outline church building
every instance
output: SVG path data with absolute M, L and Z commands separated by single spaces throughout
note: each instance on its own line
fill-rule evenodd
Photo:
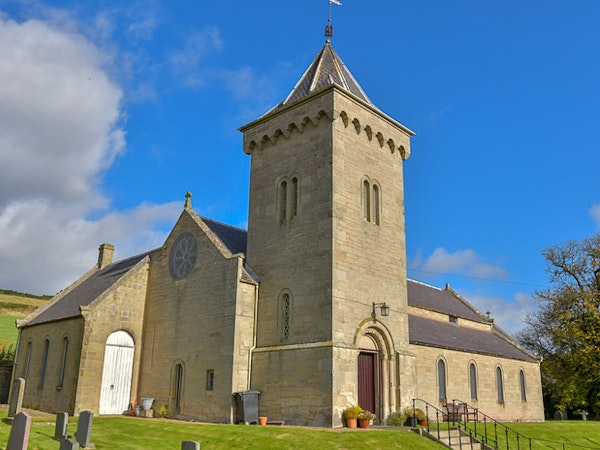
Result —
M 241 128 L 244 152 L 251 157 L 248 230 L 239 229 L 195 214 L 189 193 L 180 216 L 162 246 L 120 261 L 113 261 L 114 246 L 101 244 L 97 266 L 18 324 L 19 336 L 13 376 L 26 379 L 23 406 L 51 412 L 90 410 L 97 414 L 122 414 L 136 398 L 154 397 L 154 409 L 162 408 L 171 417 L 221 423 L 236 422 L 236 392 L 259 391 L 259 414 L 292 425 L 342 427 L 342 410 L 357 403 L 376 414 L 379 422 L 410 405 L 415 397 L 438 406 L 457 398 L 502 421 L 543 421 L 540 362 L 448 286 L 442 289 L 407 279 L 403 162 L 410 157 L 412 131 L 377 108 L 327 41 L 286 99 L 262 116 Z

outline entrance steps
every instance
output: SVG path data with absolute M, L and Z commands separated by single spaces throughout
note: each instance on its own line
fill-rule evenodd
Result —
M 456 428 L 440 432 L 439 439 L 437 433 L 424 433 L 426 436 L 442 444 L 447 448 L 454 450 L 480 450 L 484 448 L 482 443 L 474 438 L 472 438 L 467 434 Z

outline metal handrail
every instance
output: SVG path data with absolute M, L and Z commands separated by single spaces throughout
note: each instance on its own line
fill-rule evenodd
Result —
M 500 450 L 501 441 L 500 436 L 504 435 L 506 450 L 511 450 L 510 438 L 514 438 L 516 442 L 516 450 L 533 450 L 533 443 L 537 443 L 545 448 L 564 450 L 575 449 L 597 450 L 599 446 L 591 447 L 569 443 L 529 437 L 503 424 L 469 404 L 458 399 L 453 399 L 451 403 L 446 403 L 446 412 L 422 399 L 413 398 L 413 416 L 416 416 L 417 402 L 424 404 L 427 422 L 426 429 L 428 433 L 440 440 L 445 430 L 439 426 L 444 423 L 448 431 L 449 445 L 454 445 L 462 449 L 473 449 L 473 438 L 482 443 L 488 448 Z M 470 444 L 464 444 L 459 437 L 458 443 L 452 443 L 452 437 L 450 430 L 455 426 L 460 432 L 470 437 Z M 429 415 L 430 410 L 435 412 L 435 425 L 434 434 L 430 433 L 432 429 L 431 423 L 434 417 Z M 535 448 L 540 448 L 537 444 Z

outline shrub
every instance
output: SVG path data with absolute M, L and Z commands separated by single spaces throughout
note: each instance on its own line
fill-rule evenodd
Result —
M 363 412 L 363 410 L 359 405 L 355 405 L 347 408 L 343 411 L 343 415 L 344 419 L 357 419 L 359 415 Z
M 407 417 L 404 413 L 400 412 L 394 412 L 388 417 L 387 421 L 387 425 L 392 426 L 402 426 L 406 423 Z
M 15 350 L 15 346 L 13 342 L 5 340 L 0 342 L 0 365 L 7 365 L 11 364 L 14 360 Z

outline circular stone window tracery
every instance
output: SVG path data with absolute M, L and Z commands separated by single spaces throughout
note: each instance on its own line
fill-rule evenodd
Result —
M 169 268 L 171 276 L 176 280 L 181 280 L 187 278 L 190 274 L 195 264 L 197 256 L 197 242 L 193 234 L 189 232 L 184 232 L 178 236 L 173 246 L 169 256 Z

